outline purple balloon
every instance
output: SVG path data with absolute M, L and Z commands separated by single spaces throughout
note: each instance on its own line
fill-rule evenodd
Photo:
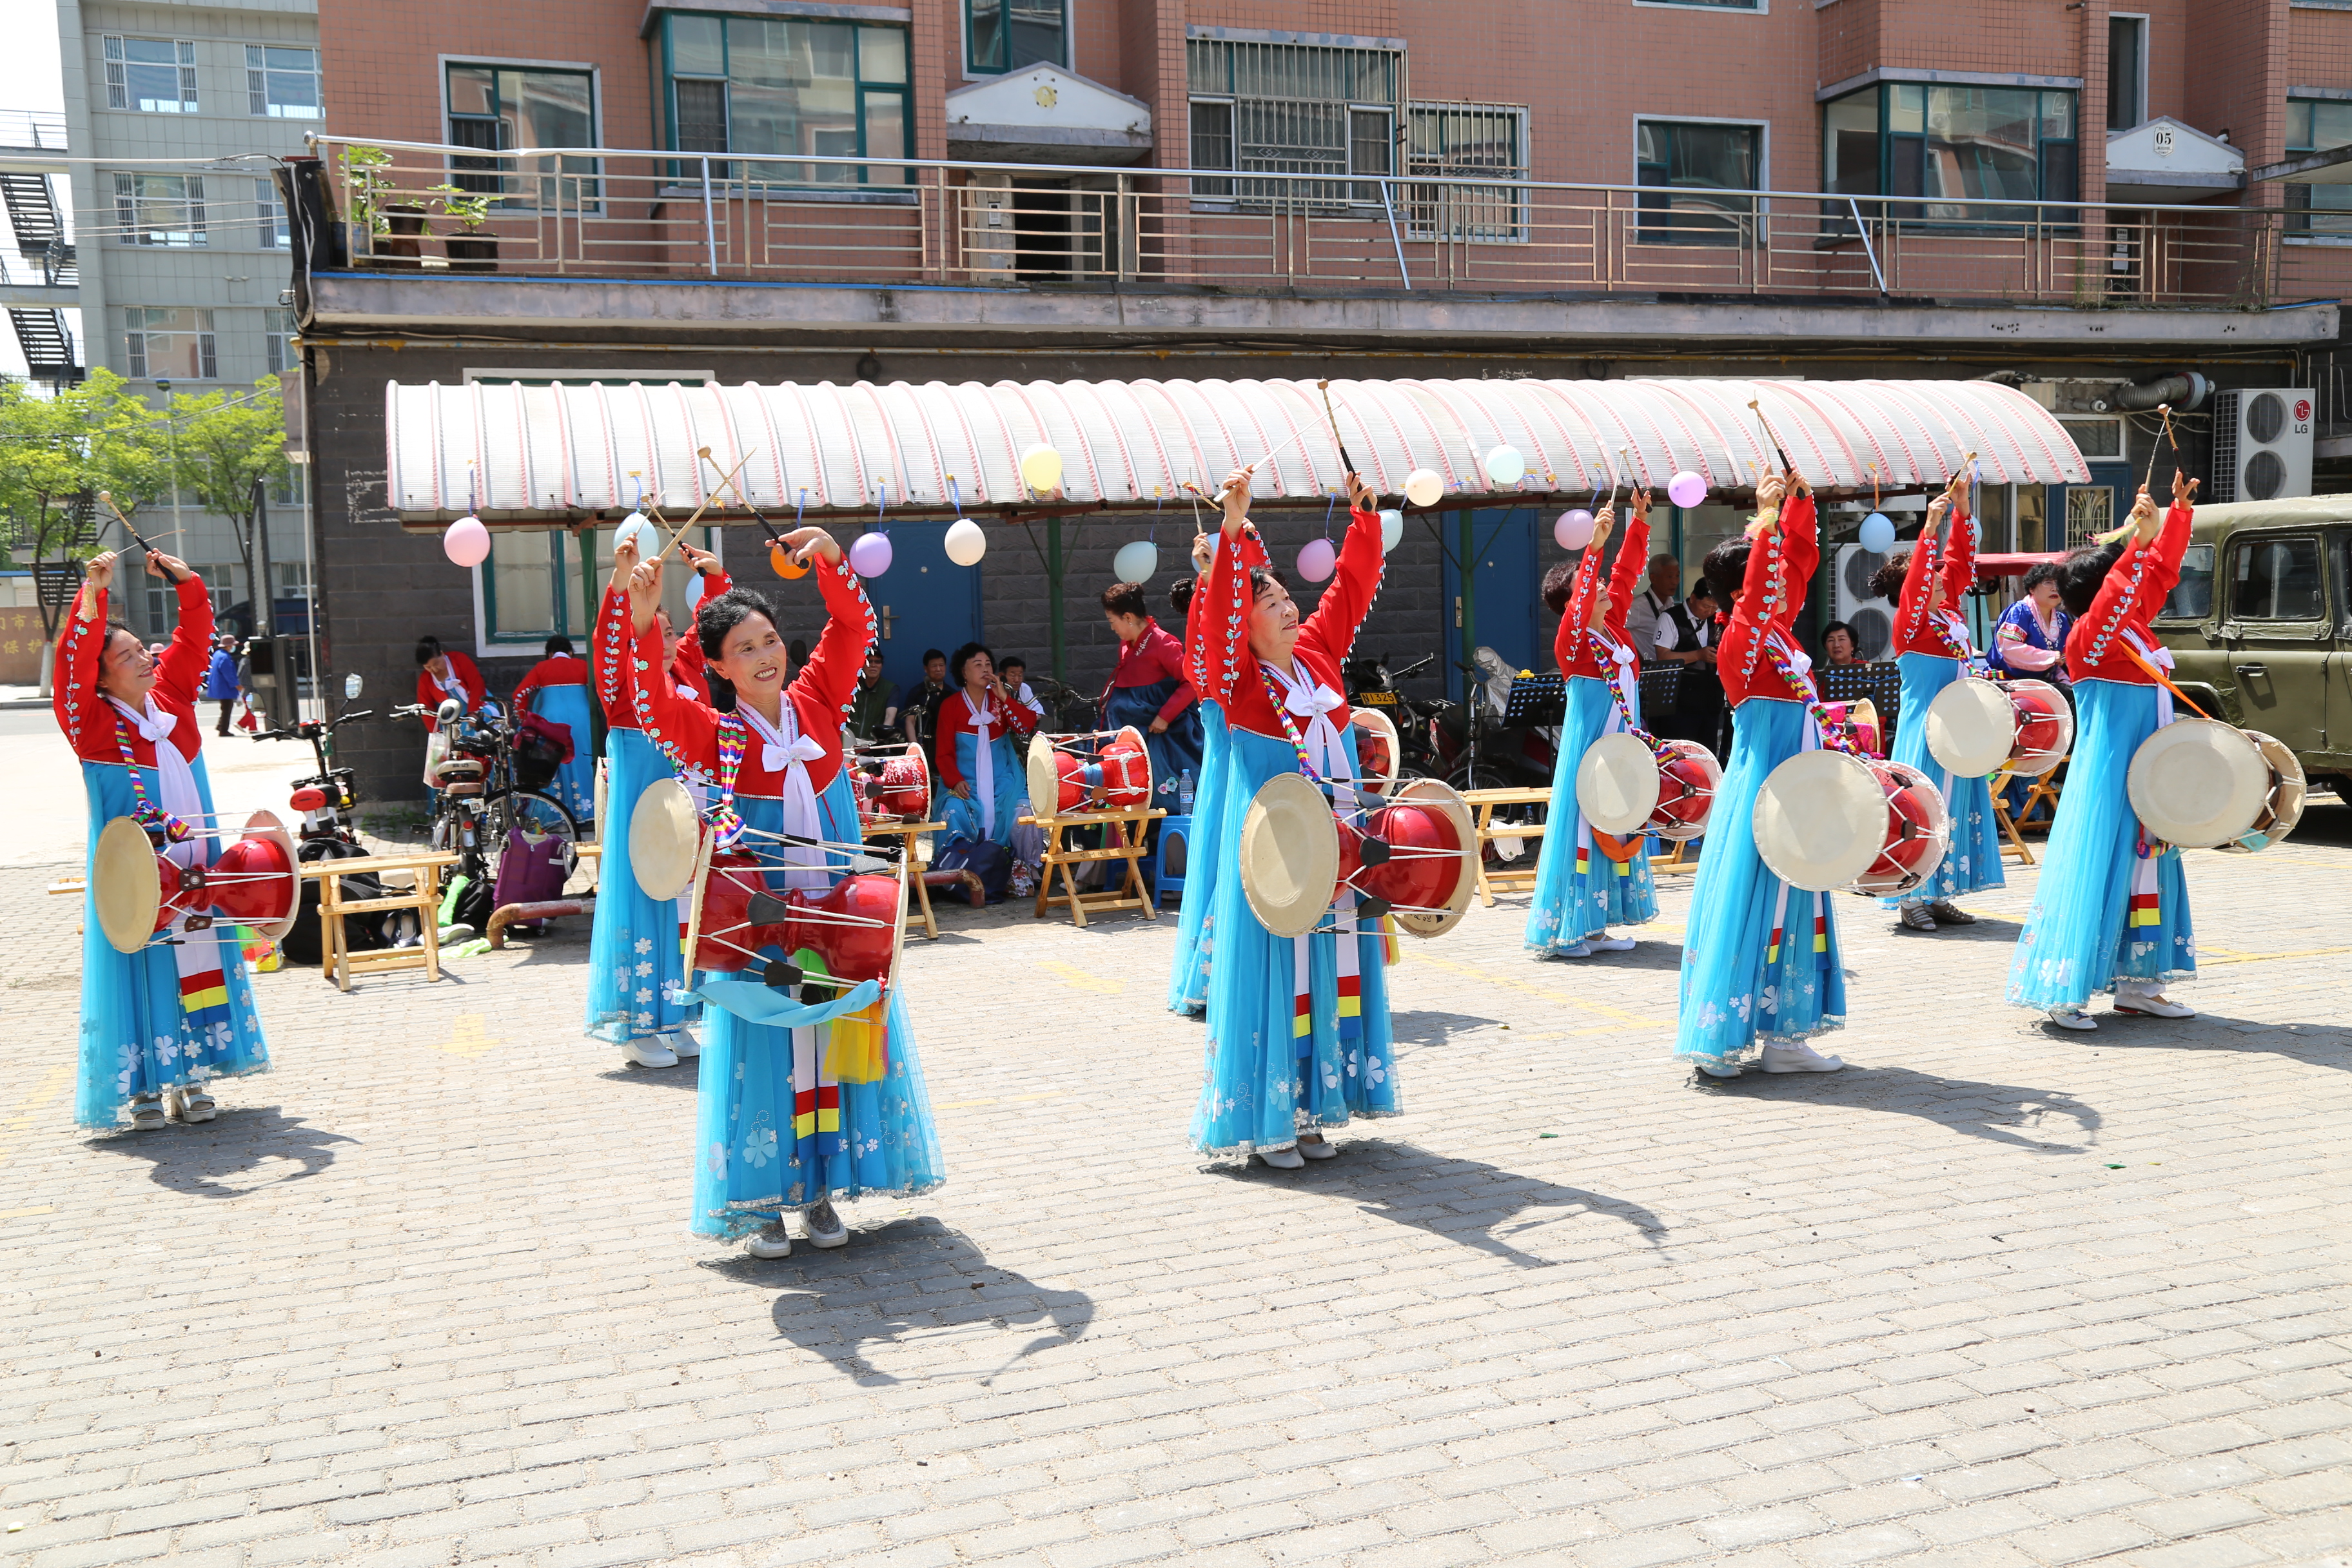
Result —
M 1556 542 L 1564 550 L 1576 551 L 1585 548 L 1591 542 L 1595 522 L 1593 513 L 1580 507 L 1565 513 L 1556 522 L 1554 531 Z
M 1696 472 L 1685 470 L 1675 474 L 1667 484 L 1668 498 L 1674 505 L 1686 509 L 1696 507 L 1705 500 L 1707 488 L 1705 479 Z
M 891 566 L 893 552 L 887 534 L 879 532 L 867 532 L 855 540 L 848 550 L 848 558 L 853 570 L 861 577 L 873 578 L 885 574 Z
M 1309 541 L 1301 550 L 1297 558 L 1297 569 L 1301 576 L 1308 582 L 1320 583 L 1330 577 L 1335 570 L 1336 553 L 1334 547 L 1328 540 L 1319 538 Z

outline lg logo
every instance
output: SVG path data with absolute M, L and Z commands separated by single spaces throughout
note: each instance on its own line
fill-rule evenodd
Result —
M 2308 421 L 2312 413 L 2312 405 L 2309 400 L 2298 398 L 2294 405 L 2294 417 L 2298 424 Z

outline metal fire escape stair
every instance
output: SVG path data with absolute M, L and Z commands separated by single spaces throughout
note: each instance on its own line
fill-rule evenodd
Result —
M 78 265 L 74 247 L 68 242 L 49 175 L 31 173 L 0 173 L 0 205 L 5 205 L 19 256 L 35 265 L 46 285 L 69 288 L 78 285 Z M 62 310 L 11 307 L 6 311 L 33 379 L 61 385 L 79 382 L 84 376 Z

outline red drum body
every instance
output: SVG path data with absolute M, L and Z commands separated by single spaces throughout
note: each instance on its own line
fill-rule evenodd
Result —
M 893 753 L 877 750 L 864 752 L 857 755 L 854 779 L 861 816 L 866 822 L 920 821 L 928 815 L 930 805 L 930 773 L 919 747 L 909 745 Z
M 1867 764 L 1884 794 L 1887 818 L 1878 855 L 1853 886 L 1858 893 L 1896 898 L 1920 887 L 1939 865 L 1948 843 L 1948 815 L 1938 789 L 1918 769 L 1888 761 L 1870 760 Z
M 1670 842 L 1686 842 L 1703 837 L 1722 775 L 1719 763 L 1703 743 L 1689 739 L 1663 742 L 1664 754 L 1656 759 L 1660 776 L 1658 801 L 1642 830 Z
M 2070 754 L 2074 727 L 2073 710 L 2064 695 L 2053 684 L 2036 679 L 2018 679 L 2005 683 L 2017 723 L 2017 732 L 2011 757 L 2011 769 L 2021 776 L 2044 777 Z
M 1151 785 L 1150 757 L 1139 743 L 1130 743 L 1123 735 L 1103 749 L 1098 758 L 1092 761 L 1057 751 L 1055 757 L 1057 778 L 1057 814 L 1066 815 L 1086 808 L 1126 810 L 1148 805 Z
M 736 973 L 760 964 L 759 950 L 772 946 L 788 954 L 805 948 L 816 952 L 833 976 L 854 982 L 889 979 L 901 888 L 897 877 L 872 873 L 848 876 L 814 900 L 797 890 L 778 896 L 767 890 L 767 878 L 782 873 L 744 854 L 714 853 L 702 898 L 694 967 L 717 973 Z
M 175 924 L 187 931 L 202 931 L 221 920 L 249 926 L 274 942 L 290 928 L 297 906 L 299 882 L 292 840 L 273 813 L 257 812 L 249 818 L 243 834 L 207 867 L 183 867 L 155 844 L 142 825 L 130 817 L 112 819 L 101 833 L 91 872 L 92 895 L 100 929 L 119 952 L 136 952 Z
M 1446 908 L 1461 875 L 1461 839 L 1442 806 L 1400 803 L 1370 812 L 1361 830 L 1342 819 L 1335 822 L 1339 840 L 1339 884 L 1392 907 L 1425 910 Z

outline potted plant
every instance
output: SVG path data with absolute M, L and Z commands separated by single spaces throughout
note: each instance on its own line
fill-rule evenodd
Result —
M 388 171 L 394 158 L 388 151 L 372 146 L 353 145 L 344 150 L 343 176 L 353 232 L 352 255 L 372 258 L 392 267 L 415 266 L 422 252 L 419 238 L 424 231 L 424 209 L 415 204 L 389 201 L 396 187 Z
M 498 269 L 499 238 L 486 229 L 494 197 L 488 194 L 469 192 L 446 182 L 429 188 L 445 216 L 460 226 L 458 232 L 443 237 L 451 270 L 488 272 Z

